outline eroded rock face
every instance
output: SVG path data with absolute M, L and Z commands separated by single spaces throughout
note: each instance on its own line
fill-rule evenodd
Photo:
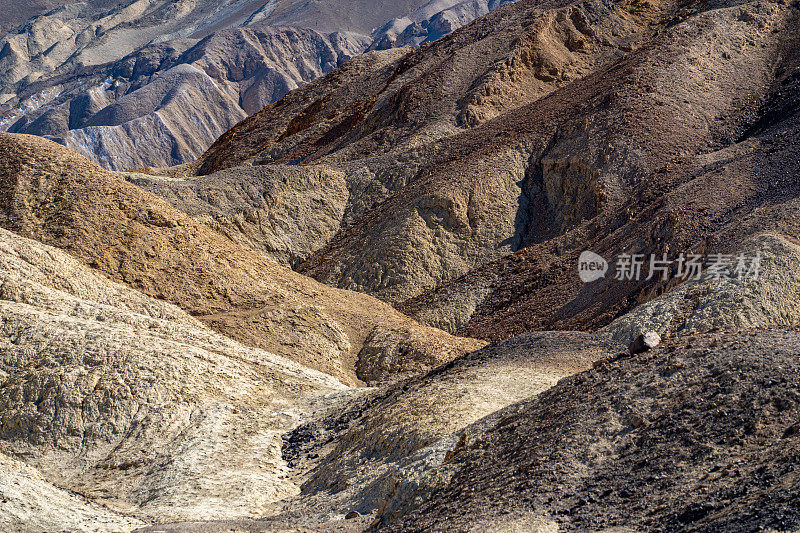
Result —
M 302 85 L 331 71 L 385 37 L 384 33 L 371 31 L 387 20 L 420 7 L 418 0 L 339 5 L 338 1 L 310 4 L 296 1 L 230 0 L 224 2 L 184 1 L 179 6 L 166 1 L 121 2 L 94 0 L 87 2 L 59 2 L 66 5 L 57 10 L 36 12 L 33 5 L 19 12 L 41 15 L 0 38 L 0 131 L 45 136 L 64 144 L 112 170 L 171 166 L 196 160 L 217 138 L 241 120 Z M 423 7 L 417 14 L 453 22 L 442 25 L 431 21 L 428 38 L 434 40 L 488 11 L 489 6 L 468 10 L 434 3 Z M 392 46 L 415 44 L 418 38 L 394 39 Z
M 720 5 L 590 3 L 549 5 L 522 0 L 417 50 L 383 50 L 362 55 L 236 126 L 196 164 L 128 173 L 111 173 L 55 144 L 28 136 L 0 135 L 0 227 L 0 267 L 0 469 L 30 487 L 31 496 L 16 495 L 1 520 L 13 521 L 23 510 L 45 525 L 68 504 L 96 528 L 126 529 L 137 521 L 191 520 L 151 531 L 291 531 L 430 530 L 509 531 L 798 529 L 798 332 L 798 96 L 800 92 L 800 8 L 775 1 Z M 584 284 L 577 274 L 577 259 L 587 249 L 603 261 L 621 253 L 761 253 L 759 279 L 615 280 L 614 269 Z M 100 93 L 77 101 L 69 115 L 42 112 L 42 129 L 99 116 L 125 125 L 142 105 L 171 98 L 155 80 L 142 96 L 104 105 Z M 336 284 L 368 291 L 398 304 L 428 323 L 497 341 L 490 345 L 422 326 L 372 297 L 320 284 L 274 261 Z M 152 49 L 124 67 L 153 74 L 170 50 Z M 649 330 L 664 340 L 636 356 L 624 352 L 632 339 Z M 246 61 L 217 64 L 232 77 L 249 77 Z M 554 328 L 599 331 L 531 333 Z M 198 73 L 183 65 L 176 80 Z M 203 86 L 203 73 L 188 86 Z
M 678 204 L 677 187 L 721 162 L 760 114 L 769 112 L 763 107 L 797 67 L 795 35 L 789 30 L 799 20 L 796 7 L 758 2 L 709 10 L 663 3 L 640 6 L 580 4 L 547 9 L 524 2 L 502 7 L 442 40 L 406 54 L 365 54 L 315 83 L 294 92 L 223 135 L 198 163 L 201 175 L 244 165 L 322 164 L 345 175 L 352 206 L 337 235 L 299 264 L 297 270 L 325 283 L 374 295 L 441 327 L 468 327 L 473 336 L 494 335 L 495 312 L 507 313 L 508 330 L 490 338 L 500 338 L 535 328 L 577 328 L 580 320 L 601 327 L 642 301 L 639 289 L 609 292 L 608 306 L 589 309 L 574 272 L 574 254 L 600 245 L 602 252 L 655 251 L 641 242 L 648 239 L 693 248 L 702 240 L 694 214 Z M 758 147 L 739 145 L 737 158 L 757 157 Z M 550 313 L 566 304 L 576 308 L 557 319 Z M 730 195 L 731 208 L 744 199 L 742 190 Z M 614 234 L 638 216 L 635 230 Z M 563 323 L 566 317 L 586 312 L 572 324 Z M 711 52 L 700 54 L 710 41 L 717 43 Z M 718 39 L 715 28 L 726 28 L 724 39 Z M 452 295 L 453 306 L 448 308 L 443 293 Z M 427 302 L 425 292 L 440 291 Z M 533 291 L 527 304 L 518 299 Z
M 369 49 L 374 50 L 387 49 L 402 46 L 418 46 L 424 43 L 432 42 L 451 33 L 470 22 L 516 0 L 482 0 L 476 1 L 444 0 L 432 0 L 415 11 L 407 15 L 390 21 L 373 33 L 373 42 Z
M 793 140 L 799 127 L 793 95 L 797 92 L 798 44 L 793 33 L 781 30 L 751 33 L 741 16 L 746 10 L 759 20 L 798 20 L 797 9 L 784 10 L 767 3 L 704 12 L 673 28 L 675 38 L 641 51 L 599 77 L 587 79 L 594 87 L 631 67 L 640 79 L 652 79 L 644 87 L 630 80 L 606 99 L 599 109 L 615 109 L 618 104 L 619 120 L 607 124 L 608 142 L 587 151 L 584 129 L 601 115 L 589 117 L 573 133 L 561 138 L 549 151 L 562 154 L 564 175 L 578 188 L 562 188 L 576 201 L 558 215 L 543 199 L 525 222 L 525 247 L 507 257 L 478 268 L 444 286 L 401 304 L 399 308 L 421 321 L 464 334 L 502 338 L 534 329 L 574 329 L 602 327 L 639 305 L 672 291 L 680 280 L 646 280 L 646 269 L 638 283 L 615 281 L 613 263 L 620 253 L 677 257 L 679 253 L 769 254 L 769 236 L 791 242 L 797 238 L 795 183 L 797 147 Z M 741 60 L 752 67 L 754 56 L 765 60 L 769 55 L 750 55 L 734 49 L 737 43 L 760 38 L 773 43 L 757 49 L 773 51 L 783 66 L 775 71 L 768 60 L 759 75 L 749 80 L 724 77 L 729 60 Z M 732 47 L 730 51 L 704 58 L 704 69 L 721 69 L 713 82 L 690 64 L 696 61 L 701 40 L 711 39 L 708 28 L 726 23 L 738 37 L 718 44 Z M 755 306 L 734 310 L 732 302 L 721 317 L 713 318 L 722 325 L 768 323 L 793 326 L 797 321 L 792 312 L 765 313 L 763 323 Z M 783 287 L 793 285 L 794 270 L 766 269 L 758 302 L 780 309 Z M 581 282 L 577 269 L 579 255 L 588 249 L 613 262 L 607 279 L 589 284 Z M 610 182 L 582 170 L 592 160 L 598 169 L 618 167 L 622 181 Z M 599 198 L 597 215 L 575 225 L 574 212 L 590 212 L 582 198 Z M 563 97 L 591 98 L 582 80 L 573 84 Z M 693 114 L 665 109 L 675 97 L 688 101 Z M 757 105 L 738 106 L 730 96 L 740 89 Z M 709 88 L 714 98 L 693 98 L 686 86 Z M 659 56 L 670 56 L 688 68 L 676 70 L 674 61 L 665 66 Z M 542 178 L 550 167 L 544 158 L 534 176 Z M 722 284 L 721 293 L 736 292 L 732 285 Z M 719 106 L 730 109 L 721 116 L 712 110 Z M 623 192 L 615 201 L 612 191 Z M 683 302 L 693 309 L 689 296 Z M 542 102 L 531 107 L 541 111 Z M 673 320 L 664 315 L 664 324 Z
M 332 289 L 282 267 L 258 253 L 239 245 L 172 207 L 166 202 L 60 146 L 37 137 L 2 134 L 0 138 L 0 186 L 5 191 L 0 200 L 0 226 L 64 249 L 97 270 L 148 295 L 174 303 L 214 329 L 250 346 L 264 349 L 351 382 L 392 380 L 399 373 L 437 365 L 485 344 L 477 340 L 456 338 L 434 328 L 422 327 L 385 304 L 365 295 Z M 358 376 L 358 368 L 370 368 L 369 375 Z M 364 360 L 379 356 L 385 364 Z
M 3 495 L 3 505 L 0 509 L 0 523 L 9 531 L 14 531 L 18 526 L 21 530 L 94 532 L 99 531 L 131 531 L 144 527 L 146 523 L 134 518 L 118 515 L 98 505 L 89 503 L 82 498 L 48 483 L 37 470 L 22 462 L 0 453 L 0 491 Z
M 296 492 L 296 487 L 284 480 L 287 467 L 281 458 L 280 434 L 297 422 L 306 397 L 346 390 L 338 380 L 267 352 L 246 347 L 210 331 L 176 307 L 113 282 L 60 251 L 0 229 L 0 447 L 5 454 L 19 456 L 38 468 L 48 482 L 104 504 L 120 513 L 147 519 L 222 518 L 257 514 L 264 505 Z M 68 498 L 29 470 L 22 469 L 42 510 L 32 513 L 36 520 L 53 520 L 54 507 Z M 116 518 L 84 503 L 79 508 L 88 520 L 108 522 L 100 529 L 136 525 L 137 520 Z M 232 492 L 241 494 L 236 504 L 227 501 Z M 12 499 L 27 498 L 17 493 Z
M 1 121 L 8 132 L 33 134 L 50 137 L 111 169 L 132 169 L 147 166 L 170 166 L 190 161 L 200 156 L 216 138 L 247 116 L 299 86 L 325 74 L 366 47 L 367 37 L 351 34 L 322 34 L 312 30 L 262 27 L 222 30 L 203 40 L 183 40 L 148 46 L 110 64 L 90 68 L 86 75 L 77 78 L 68 74 L 50 74 L 34 84 L 24 80 L 15 83 L 15 96 L 6 105 L 19 107 L 6 110 Z M 58 72 L 75 67 L 60 66 Z M 22 55 L 18 60 L 27 63 Z
M 430 481 L 427 476 L 446 461 L 469 440 L 494 424 L 508 406 L 542 392 L 564 377 L 591 367 L 592 362 L 612 354 L 617 346 L 602 337 L 578 333 L 549 333 L 526 335 L 497 344 L 461 358 L 430 373 L 386 389 L 356 396 L 331 412 L 299 427 L 286 437 L 285 452 L 301 470 L 311 468 L 299 499 L 288 515 L 312 525 L 326 509 L 347 507 L 363 514 L 401 515 L 414 505 L 411 500 L 399 502 Z M 320 458 L 308 461 L 308 456 Z
M 300 263 L 334 237 L 341 227 L 349 201 L 349 193 L 343 173 L 324 167 L 293 166 L 281 167 L 261 166 L 223 171 L 207 176 L 175 178 L 149 176 L 145 174 L 130 174 L 126 176 L 131 182 L 164 198 L 176 207 L 237 243 L 260 252 L 282 265 L 292 267 Z
M 661 335 L 671 335 L 680 332 L 707 332 L 720 329 L 792 326 L 800 323 L 798 312 L 798 273 L 795 266 L 800 258 L 800 252 L 796 244 L 776 235 L 765 234 L 751 240 L 748 247 L 753 255 L 760 254 L 760 270 L 758 278 L 690 281 L 636 308 L 626 315 L 614 321 L 603 329 L 621 342 L 641 332 L 655 327 Z

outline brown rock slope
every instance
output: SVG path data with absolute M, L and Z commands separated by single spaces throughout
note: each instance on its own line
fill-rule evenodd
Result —
M 208 176 L 173 178 L 155 177 L 139 173 L 125 173 L 126 178 L 133 183 L 164 198 L 177 208 L 241 245 L 258 251 L 284 266 L 295 266 L 319 249 L 340 230 L 350 197 L 344 174 L 324 166 L 270 166 L 236 168 Z
M 423 327 L 369 296 L 328 288 L 237 245 L 154 196 L 126 182 L 67 149 L 36 137 L 4 135 L 0 136 L 0 225 L 17 233 L 66 250 L 99 271 L 146 294 L 176 304 L 216 330 L 246 344 L 268 350 L 329 373 L 349 382 L 383 380 L 398 372 L 426 369 L 482 345 L 479 341 L 455 338 L 439 330 Z
M 499 10 L 455 33 L 452 37 L 410 53 L 390 63 L 371 57 L 355 60 L 313 87 L 295 93 L 224 135 L 202 160 L 202 173 L 248 161 L 326 163 L 345 171 L 350 185 L 352 206 L 340 235 L 298 267 L 301 271 L 332 285 L 364 291 L 395 303 L 438 285 L 517 248 L 522 241 L 518 229 L 523 182 L 531 155 L 520 130 L 469 134 L 470 129 L 507 110 L 542 97 L 625 53 L 619 46 L 628 48 L 651 33 L 647 22 L 659 12 L 624 5 L 594 6 L 603 15 L 590 20 L 581 6 L 547 10 L 525 1 Z M 575 38 L 584 45 L 569 51 L 564 40 Z M 547 130 L 546 137 L 537 141 L 544 150 L 552 133 Z M 617 36 L 611 36 L 611 26 L 617 27 Z
M 563 329 L 600 327 L 636 306 L 673 289 L 676 283 L 645 282 L 625 282 L 608 279 L 584 286 L 577 277 L 577 266 L 579 252 L 590 249 L 611 260 L 620 253 L 663 254 L 693 253 L 764 254 L 762 279 L 746 287 L 738 283 L 707 281 L 682 285 L 679 295 L 668 295 L 649 306 L 652 317 L 667 311 L 653 327 L 667 332 L 683 329 L 704 329 L 725 324 L 740 327 L 774 324 L 797 325 L 798 278 L 792 257 L 796 256 L 800 229 L 797 225 L 800 122 L 797 112 L 800 99 L 800 47 L 785 52 L 789 66 L 752 122 L 752 126 L 734 142 L 724 147 L 686 156 L 682 162 L 666 164 L 638 186 L 638 201 L 628 209 L 607 211 L 558 238 L 531 246 L 502 260 L 487 265 L 446 286 L 403 304 L 400 309 L 424 322 L 465 334 L 499 338 L 531 329 Z M 699 309 L 707 313 L 706 325 L 688 323 L 685 318 Z M 708 292 L 719 292 L 722 300 L 712 305 Z M 717 314 L 712 325 L 712 306 L 726 310 Z
M 402 495 L 412 513 L 384 530 L 395 531 L 594 531 L 621 528 L 626 531 L 796 531 L 800 525 L 798 465 L 798 430 L 800 371 L 797 332 L 729 331 L 701 336 L 679 336 L 649 354 L 621 360 L 566 379 L 548 391 L 514 407 L 513 411 L 459 450 L 424 490 Z
M 773 111 L 776 101 L 785 101 L 796 76 L 798 7 L 780 2 L 752 2 L 741 4 L 601 2 L 551 4 L 522 1 L 495 11 L 435 43 L 413 51 L 363 55 L 315 83 L 294 92 L 226 133 L 199 161 L 197 171 L 221 181 L 240 165 L 325 165 L 344 175 L 349 197 L 335 237 L 323 236 L 296 269 L 330 285 L 366 292 L 397 304 L 528 246 L 531 250 L 469 279 L 453 297 L 451 308 L 428 313 L 443 306 L 447 292 L 403 306 L 424 320 L 454 330 L 466 327 L 475 314 L 473 334 L 489 336 L 493 312 L 508 313 L 508 321 L 525 321 L 507 331 L 514 334 L 534 327 L 568 327 L 553 314 L 570 301 L 576 323 L 601 326 L 640 300 L 636 289 L 612 295 L 620 308 L 581 312 L 588 299 L 579 300 L 571 251 L 598 245 L 601 252 L 626 252 L 640 236 L 659 231 L 678 248 L 700 240 L 709 219 L 759 195 L 769 179 L 756 167 L 749 178 L 725 167 L 725 158 L 743 159 L 747 151 L 769 163 L 752 128 Z M 666 208 L 664 195 L 679 188 L 731 204 L 703 214 L 689 202 Z M 731 183 L 731 194 L 717 195 L 712 173 L 718 182 Z M 616 246 L 598 244 L 625 225 L 629 233 L 615 236 Z M 523 293 L 530 308 L 510 309 Z M 481 302 L 490 293 L 497 295 L 485 306 Z M 516 267 L 521 274 L 507 276 Z
M 498 0 L 459 2 L 454 0 L 362 1 L 248 0 L 199 0 L 131 2 L 108 0 L 35 0 L 0 4 L 0 131 L 46 136 L 113 170 L 177 165 L 197 159 L 224 131 L 290 91 L 328 72 L 370 47 L 395 47 L 437 39 L 500 5 Z M 34 15 L 38 15 L 8 34 L 3 31 Z M 63 3 L 67 7 L 50 11 Z
M 492 425 L 508 406 L 546 391 L 562 378 L 590 368 L 593 362 L 612 356 L 620 347 L 599 336 L 570 332 L 524 334 L 460 358 L 431 372 L 385 389 L 350 398 L 324 415 L 300 426 L 285 436 L 284 457 L 303 474 L 302 492 L 291 509 L 272 520 L 289 520 L 310 525 L 333 510 L 355 510 L 366 517 L 379 510 L 385 514 L 397 495 L 412 493 L 428 482 L 430 474 L 464 444 L 464 440 Z

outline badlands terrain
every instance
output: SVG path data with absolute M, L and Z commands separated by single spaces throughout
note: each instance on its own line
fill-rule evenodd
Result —
M 564 531 L 800 531 L 800 2 L 789 0 L 620 0 L 481 2 L 141 1 L 5 3 L 0 51 L 3 132 L 0 136 L 0 528 L 4 531 L 288 532 L 379 531 L 547 532 Z M 663 275 L 629 277 L 613 261 L 618 255 L 759 257 L 758 275 L 682 277 L 675 263 Z M 578 276 L 579 256 L 588 249 L 610 261 L 607 275 L 587 284 Z
M 147 166 L 168 166 L 195 160 L 225 131 L 281 96 L 334 69 L 365 50 L 415 45 L 438 38 L 511 0 L 391 0 L 361 0 L 356 3 L 339 0 L 304 2 L 297 0 L 87 0 L 42 0 L 38 3 L 1 0 L 0 11 L 0 131 L 45 136 L 67 146 L 110 169 L 121 170 Z

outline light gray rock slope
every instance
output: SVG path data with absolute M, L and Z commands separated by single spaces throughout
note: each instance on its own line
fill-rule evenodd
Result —
M 41 531 L 54 532 L 70 532 L 129 531 L 142 527 L 145 523 L 136 519 L 122 516 L 74 494 L 48 483 L 36 469 L 0 453 L 0 492 L 4 501 L 0 509 L 0 523 L 8 533 Z
M 392 19 L 376 31 L 370 50 L 385 49 L 402 46 L 417 46 L 423 43 L 434 41 L 450 33 L 472 21 L 504 5 L 512 3 L 517 0 L 432 0 L 407 16 Z
M 134 524 L 136 520 L 112 520 L 113 516 L 96 509 L 99 503 L 118 513 L 150 520 L 258 516 L 264 506 L 300 490 L 285 476 L 288 468 L 281 456 L 281 434 L 296 424 L 311 397 L 347 390 L 336 379 L 261 350 L 248 348 L 210 331 L 181 310 L 106 279 L 64 253 L 0 229 L 0 453 L 17 458 L 40 471 L 43 477 L 4 458 L 0 466 L 25 479 L 27 494 L 4 493 L 6 498 L 39 502 L 40 512 L 27 505 L 27 512 L 43 524 L 69 499 L 60 489 L 67 489 L 91 501 L 76 507 L 76 511 L 113 524 Z M 17 525 L 22 510 L 0 507 L 0 530 Z M 60 519 L 63 528 L 74 516 Z
M 15 82 L 11 99 L 0 119 L 8 131 L 48 136 L 112 169 L 128 169 L 151 165 L 163 166 L 182 163 L 198 157 L 215 139 L 242 119 L 295 88 L 331 70 L 362 50 L 369 42 L 366 37 L 353 34 L 321 34 L 311 29 L 261 27 L 223 30 L 201 41 L 186 39 L 151 45 L 109 65 L 76 67 L 70 64 L 61 67 L 44 79 L 29 84 L 31 74 Z M 24 55 L 15 58 L 12 45 L 7 43 L 9 54 L 0 60 L 9 63 L 7 72 L 23 74 L 33 61 Z

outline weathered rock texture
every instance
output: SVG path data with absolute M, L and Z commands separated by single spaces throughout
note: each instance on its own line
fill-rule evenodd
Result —
M 148 295 L 174 303 L 217 331 L 251 346 L 265 349 L 341 378 L 348 383 L 386 380 L 400 373 L 427 369 L 483 345 L 480 341 L 456 338 L 436 329 L 420 326 L 385 304 L 365 295 L 332 289 L 286 269 L 259 254 L 239 246 L 161 200 L 65 148 L 37 137 L 2 134 L 0 140 L 0 226 L 65 250 L 97 270 Z
M 550 525 L 546 530 L 705 531 L 795 531 L 800 525 L 800 510 L 797 506 L 798 427 L 800 371 L 797 332 L 728 332 L 692 337 L 680 336 L 650 352 L 568 378 L 543 394 L 514 406 L 510 413 L 458 450 L 429 485 L 416 493 L 399 493 L 410 513 L 383 530 L 392 531 L 446 530 L 451 531 L 533 531 L 529 524 Z
M 62 506 L 73 505 L 98 529 L 125 529 L 139 519 L 158 531 L 650 531 L 794 531 L 800 529 L 798 466 L 800 271 L 798 196 L 800 114 L 800 4 L 781 1 L 698 3 L 663 1 L 554 3 L 520 0 L 417 49 L 376 50 L 355 58 L 233 127 L 195 164 L 114 174 L 42 138 L 0 134 L 0 227 L 0 268 L 0 468 L 30 487 L 0 517 L 9 523 L 25 509 L 33 524 L 51 524 Z M 577 257 L 586 249 L 612 260 L 617 254 L 762 254 L 758 279 L 663 279 L 615 280 L 612 267 L 605 278 L 584 285 L 577 274 Z M 162 98 L 156 78 L 139 96 L 100 110 L 91 99 L 76 105 L 76 113 L 122 121 Z M 431 325 L 489 340 L 492 345 L 421 325 L 374 297 L 342 288 L 372 293 Z M 629 355 L 629 342 L 648 330 L 664 339 L 649 351 Z
M 302 486 L 302 493 L 292 509 L 280 517 L 283 521 L 312 525 L 332 509 L 354 510 L 365 516 L 394 512 L 395 500 L 429 482 L 428 475 L 464 445 L 465 440 L 491 426 L 507 406 L 536 395 L 553 386 L 560 378 L 591 368 L 592 362 L 609 357 L 618 346 L 604 338 L 580 333 L 546 333 L 525 335 L 495 345 L 458 359 L 427 374 L 392 387 L 352 398 L 324 416 L 302 425 L 285 437 L 284 455 L 307 479 Z
M 38 499 L 39 510 L 31 509 L 31 528 L 44 519 L 59 524 L 53 508 L 68 496 L 55 488 L 63 488 L 122 513 L 145 519 L 218 518 L 259 514 L 264 505 L 296 492 L 296 487 L 286 479 L 287 466 L 281 457 L 281 433 L 293 427 L 303 409 L 304 398 L 346 389 L 336 379 L 270 353 L 246 347 L 210 331 L 180 309 L 113 282 L 62 252 L 0 229 L 0 451 L 36 467 L 54 487 L 50 488 L 29 469 L 18 469 L 31 494 L 2 494 L 17 507 L 19 500 Z M 84 502 L 77 507 L 87 520 L 108 522 L 100 529 L 135 524 L 137 520 L 117 518 Z M 0 510 L 8 524 L 23 510 L 12 511 L 4 505 Z M 78 515 L 64 518 L 79 524 Z M 13 462 L 4 461 L 4 467 L 15 469 Z M 231 494 L 238 494 L 236 503 L 229 501 Z
M 259 27 L 222 30 L 191 46 L 196 40 L 181 40 L 147 46 L 113 63 L 82 68 L 85 74 L 78 76 L 68 70 L 78 68 L 70 64 L 36 82 L 26 79 L 15 82 L 15 97 L 8 102 L 2 121 L 9 132 L 34 134 L 52 138 L 112 169 L 130 169 L 147 166 L 170 166 L 195 159 L 220 135 L 244 118 L 293 89 L 326 73 L 362 50 L 368 42 L 367 37 L 350 34 L 322 34 L 309 29 Z M 23 58 L 19 61 L 28 66 L 31 60 Z
M 472 21 L 516 0 L 432 0 L 415 11 L 405 16 L 393 19 L 373 33 L 373 42 L 369 49 L 374 50 L 392 48 L 402 46 L 418 46 L 424 43 L 432 42 L 450 33 Z
M 0 36 L 20 25 L 33 16 L 48 12 L 53 9 L 62 5 L 70 3 L 70 0 L 30 0 L 23 2 L 12 0 L 2 0 L 0 3 L 0 11 L 3 13 L 3 17 L 0 21 Z
M 292 93 L 224 134 L 196 165 L 180 171 L 212 175 L 241 166 L 322 165 L 344 174 L 350 197 L 339 232 L 295 268 L 330 285 L 373 294 L 436 326 L 494 340 L 532 329 L 600 327 L 663 290 L 650 284 L 581 284 L 575 272 L 577 253 L 590 248 L 602 254 L 678 252 L 734 250 L 731 241 L 714 248 L 709 236 L 765 202 L 770 189 L 789 187 L 796 146 L 784 132 L 793 132 L 798 63 L 798 7 L 782 3 L 756 2 L 726 6 L 686 5 L 678 3 L 581 3 L 554 7 L 523 1 L 497 10 L 437 42 L 405 53 L 400 50 L 358 57 L 317 82 Z
M 174 178 L 151 176 L 139 173 L 129 173 L 125 177 L 133 183 L 164 198 L 176 207 L 242 246 L 257 250 L 284 266 L 295 266 L 335 236 L 341 227 L 349 201 L 349 192 L 343 173 L 331 170 L 326 167 L 262 166 L 232 169 L 209 176 Z
M 38 471 L 22 462 L 0 454 L 0 492 L 3 498 L 3 504 L 0 508 L 0 522 L 7 531 L 41 531 L 58 532 L 63 531 L 86 532 L 109 531 L 130 531 L 145 526 L 144 522 L 133 518 L 121 516 L 65 490 L 56 487 L 46 481 Z

